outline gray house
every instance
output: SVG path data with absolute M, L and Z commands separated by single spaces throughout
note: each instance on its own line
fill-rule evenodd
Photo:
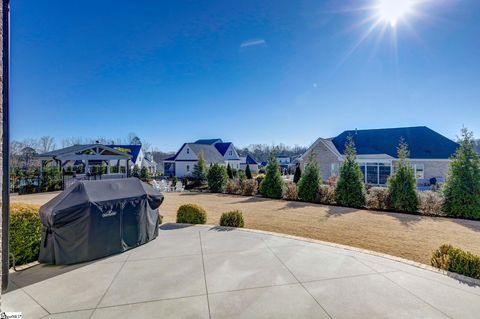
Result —
M 428 185 L 433 182 L 443 183 L 445 179 L 449 169 L 450 158 L 455 152 L 459 145 L 451 140 L 425 126 L 415 127 L 358 130 L 345 131 L 336 137 L 330 138 L 318 138 L 299 159 L 300 166 L 304 167 L 308 161 L 312 151 L 319 164 L 323 180 L 326 180 L 332 176 L 338 176 L 340 165 L 344 159 L 345 146 L 348 136 L 352 136 L 357 150 L 357 160 L 364 174 L 365 184 L 380 185 L 385 185 L 395 166 L 397 160 L 397 147 L 402 137 L 408 145 L 410 153 L 410 160 L 419 185 Z

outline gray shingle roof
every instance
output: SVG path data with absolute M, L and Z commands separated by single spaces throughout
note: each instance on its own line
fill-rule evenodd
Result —
M 199 152 L 203 152 L 203 156 L 206 162 L 209 163 L 213 163 L 224 162 L 225 160 L 224 158 L 215 147 L 214 145 L 200 144 L 191 143 L 187 143 L 187 146 L 198 156 Z

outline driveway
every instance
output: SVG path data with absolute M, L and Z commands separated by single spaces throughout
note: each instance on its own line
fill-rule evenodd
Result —
M 243 230 L 228 230 L 214 227 L 167 224 L 162 226 L 157 239 L 133 250 L 104 259 L 74 266 L 52 266 L 40 265 L 11 275 L 10 291 L 2 296 L 2 310 L 22 312 L 25 318 L 245 318 L 477 318 L 480 311 L 480 288 L 440 274 L 388 259 L 353 250 L 258 232 Z

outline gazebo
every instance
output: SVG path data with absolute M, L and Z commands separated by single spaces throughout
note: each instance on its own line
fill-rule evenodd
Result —
M 65 168 L 68 166 L 80 166 L 83 168 L 81 173 L 77 173 L 75 176 L 76 179 L 89 179 L 94 173 L 91 169 L 96 166 L 106 166 L 106 173 L 100 176 L 102 179 L 123 178 L 129 176 L 129 162 L 132 156 L 126 153 L 101 144 L 88 144 L 86 145 L 76 145 L 36 155 L 35 158 L 41 161 L 41 169 L 43 170 L 44 166 L 51 162 L 55 162 L 61 168 L 62 174 L 62 179 L 65 174 Z M 116 167 L 115 172 L 112 172 L 112 167 Z

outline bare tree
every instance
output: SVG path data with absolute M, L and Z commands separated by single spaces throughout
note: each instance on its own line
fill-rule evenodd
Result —
M 42 138 L 41 136 L 38 142 L 38 151 L 39 153 L 43 153 L 48 152 L 54 150 L 56 146 L 54 142 L 54 138 L 50 136 L 43 136 Z
M 81 137 L 71 137 L 67 138 L 64 138 L 62 141 L 62 148 L 69 147 L 69 146 L 78 145 L 82 144 L 83 140 Z

